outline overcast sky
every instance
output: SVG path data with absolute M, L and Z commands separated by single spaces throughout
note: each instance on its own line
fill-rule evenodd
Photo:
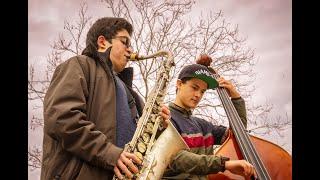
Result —
M 213 10 L 215 12 L 221 9 L 227 21 L 233 24 L 238 24 L 240 35 L 247 37 L 247 45 L 255 50 L 255 55 L 260 59 L 254 69 L 257 74 L 257 79 L 254 83 L 256 90 L 254 96 L 254 103 L 258 104 L 271 103 L 274 105 L 274 114 L 287 114 L 290 120 L 292 119 L 292 18 L 292 0 L 200 0 L 195 5 L 192 12 L 196 17 L 202 10 L 205 11 Z M 64 20 L 72 20 L 72 18 L 77 18 L 80 5 L 79 0 L 28 0 L 28 58 L 29 64 L 44 65 L 46 61 L 46 57 L 51 50 L 50 45 L 53 41 L 63 30 L 63 26 Z M 109 15 L 104 4 L 97 0 L 87 0 L 88 4 L 88 14 L 95 18 Z M 291 128 L 288 129 L 284 138 L 280 140 L 275 140 L 275 143 L 287 143 L 285 149 L 291 152 L 292 137 Z M 38 143 L 42 143 L 42 132 L 36 134 L 30 131 L 29 136 L 29 144 Z M 39 179 L 39 171 L 34 171 L 29 174 L 29 179 Z

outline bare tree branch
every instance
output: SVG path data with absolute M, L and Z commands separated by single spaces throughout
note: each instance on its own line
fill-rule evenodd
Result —
M 41 149 L 35 146 L 34 147 L 28 150 L 28 166 L 31 167 L 31 170 L 35 170 L 36 169 L 41 168 L 42 160 L 41 162 L 42 153 Z

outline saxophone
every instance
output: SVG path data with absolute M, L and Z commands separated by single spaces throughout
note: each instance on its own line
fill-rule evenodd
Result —
M 139 171 L 135 176 L 136 179 L 143 180 L 156 180 L 161 178 L 166 168 L 171 161 L 175 154 L 181 150 L 189 148 L 171 122 L 169 122 L 167 127 L 163 129 L 162 122 L 162 117 L 158 114 L 161 110 L 160 106 L 164 100 L 169 82 L 170 72 L 172 66 L 174 66 L 174 60 L 171 52 L 161 50 L 151 55 L 145 56 L 140 56 L 136 53 L 132 53 L 129 58 L 130 61 L 135 61 L 162 56 L 168 57 L 167 60 L 163 61 L 159 71 L 158 71 L 156 84 L 153 88 L 147 99 L 142 115 L 139 119 L 136 130 L 131 141 L 124 146 L 124 151 L 133 153 L 142 160 L 142 165 L 138 167 Z M 113 180 L 118 179 L 114 174 Z

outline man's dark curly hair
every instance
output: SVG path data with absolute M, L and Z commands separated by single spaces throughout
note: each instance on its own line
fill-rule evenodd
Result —
M 111 39 L 116 35 L 118 31 L 125 30 L 129 33 L 130 37 L 132 34 L 133 28 L 131 24 L 126 20 L 124 18 L 110 17 L 106 17 L 98 19 L 93 25 L 92 25 L 87 34 L 86 43 L 86 47 L 82 52 L 83 55 L 86 55 L 93 58 L 97 58 L 97 48 L 98 50 L 97 40 L 100 35 L 103 35 L 106 39 L 108 41 L 111 43 Z

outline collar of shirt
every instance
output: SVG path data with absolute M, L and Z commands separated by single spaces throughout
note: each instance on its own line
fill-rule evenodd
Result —
M 169 103 L 169 109 L 173 109 L 179 111 L 180 112 L 187 117 L 190 117 L 192 115 L 192 111 L 191 110 L 187 110 L 179 106 L 174 103 L 170 102 L 172 103 Z

